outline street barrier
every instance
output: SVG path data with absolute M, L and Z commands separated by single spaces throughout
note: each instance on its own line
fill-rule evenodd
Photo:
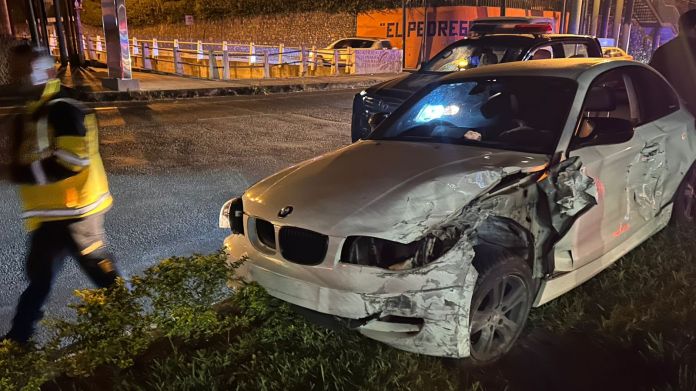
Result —
M 136 69 L 216 80 L 319 76 L 350 74 L 401 73 L 402 50 L 396 49 L 380 50 L 362 49 L 344 49 L 334 50 L 300 47 L 260 45 L 253 43 L 246 44 L 222 42 L 214 43 L 199 41 L 191 42 L 175 40 L 141 39 L 134 37 L 129 42 L 132 66 Z M 85 35 L 82 40 L 86 60 L 106 63 L 106 51 L 103 37 Z M 50 51 L 53 55 L 58 56 L 57 40 L 51 39 Z

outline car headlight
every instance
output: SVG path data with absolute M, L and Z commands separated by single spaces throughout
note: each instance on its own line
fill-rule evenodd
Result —
M 233 234 L 244 235 L 243 216 L 243 203 L 241 198 L 235 198 L 225 203 L 221 210 L 220 215 L 219 224 L 220 228 L 230 228 Z
M 347 238 L 342 251 L 341 262 L 358 265 L 378 267 L 395 271 L 411 269 L 428 264 L 436 259 L 447 250 L 447 243 L 433 236 L 429 236 L 409 244 L 404 244 L 383 239 L 363 236 L 353 236 Z

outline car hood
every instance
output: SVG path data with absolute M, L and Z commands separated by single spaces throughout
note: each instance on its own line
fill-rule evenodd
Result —
M 295 226 L 338 237 L 357 235 L 373 236 L 405 243 L 412 242 L 500 182 L 503 177 L 515 173 L 537 171 L 548 163 L 548 156 L 517 152 L 485 149 L 469 146 L 391 141 L 362 141 L 350 146 L 298 164 L 263 180 L 247 190 L 243 198 L 245 214 L 268 220 L 276 224 Z M 289 205 L 293 212 L 284 218 L 279 217 L 279 211 Z
M 407 99 L 414 93 L 430 83 L 436 81 L 440 78 L 447 75 L 449 73 L 444 73 L 440 74 L 434 73 L 414 72 L 376 85 L 367 89 L 367 94 L 378 96 L 396 99 L 396 100 L 403 101 Z

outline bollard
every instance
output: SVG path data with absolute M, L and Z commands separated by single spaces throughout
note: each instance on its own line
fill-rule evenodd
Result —
M 181 59 L 181 53 L 180 53 L 177 40 L 175 40 L 173 50 L 175 73 L 178 75 L 183 75 L 183 65 Z
M 333 66 L 334 64 L 332 71 L 333 75 L 338 75 L 339 71 L 339 66 L 340 58 L 339 51 L 338 49 L 334 49 L 333 58 Z
M 305 51 L 305 47 L 303 44 L 300 49 L 300 67 L 299 74 L 300 76 L 304 76 L 306 72 L 306 62 Z
M 203 49 L 203 45 L 201 41 L 197 41 L 197 60 L 203 60 L 204 56 Z
M 230 78 L 229 54 L 226 43 L 224 43 L 223 60 L 223 79 L 225 80 L 229 80 Z
M 278 64 L 281 65 L 283 64 L 283 58 L 284 48 L 284 44 L 281 43 L 279 46 L 278 51 Z
M 141 43 L 142 47 L 143 68 L 147 70 L 151 70 L 152 69 L 152 65 L 150 57 L 150 50 L 148 45 L 145 41 Z
M 270 78 L 270 66 L 269 62 L 268 53 L 264 52 L 263 53 L 263 60 L 264 78 L 266 79 Z
M 219 79 L 219 74 L 217 64 L 217 58 L 213 49 L 209 50 L 209 79 L 210 79 L 214 80 Z
M 317 53 L 316 46 L 312 46 L 311 51 L 311 69 L 312 71 L 316 71 L 317 67 Z
M 252 65 L 257 62 L 256 61 L 255 50 L 255 46 L 253 42 L 249 44 L 249 65 Z

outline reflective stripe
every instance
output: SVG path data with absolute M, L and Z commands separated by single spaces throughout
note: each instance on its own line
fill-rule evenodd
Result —
M 50 144 L 48 134 L 48 119 L 45 115 L 38 120 L 37 125 L 37 151 L 41 152 L 48 148 L 49 148 Z
M 45 173 L 42 166 L 41 161 L 34 161 L 30 166 L 32 173 L 37 184 L 42 185 L 44 185 L 48 183 L 48 181 Z
M 73 209 L 64 209 L 42 210 L 32 210 L 26 211 L 22 214 L 22 218 L 41 217 L 66 217 L 79 216 L 90 212 L 96 209 L 106 200 L 110 197 L 110 193 L 106 193 L 100 197 L 97 201 L 81 208 Z
M 81 158 L 76 155 L 64 150 L 56 150 L 53 154 L 60 159 L 68 163 L 76 166 L 85 167 L 89 165 L 90 161 L 88 158 Z
M 104 245 L 103 241 L 99 240 L 81 251 L 81 255 L 86 256 L 103 247 Z

